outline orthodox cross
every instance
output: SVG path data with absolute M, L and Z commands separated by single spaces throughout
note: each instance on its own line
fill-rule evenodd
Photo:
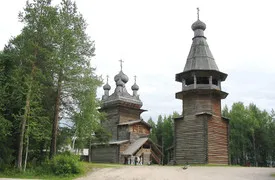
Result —
M 198 7 L 197 10 L 197 17 L 199 21 L 199 11 L 200 11 Z
M 134 79 L 135 84 L 136 82 L 136 78 L 137 76 L 135 74 Z
M 121 72 L 122 70 L 122 63 L 125 62 L 121 59 L 119 60 L 120 62 Z
M 109 76 L 107 74 L 106 79 L 107 77 L 107 84 L 108 82 Z

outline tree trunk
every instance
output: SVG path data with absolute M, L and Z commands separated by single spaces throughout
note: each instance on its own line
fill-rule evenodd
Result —
M 57 93 L 55 105 L 55 109 L 53 122 L 52 131 L 51 145 L 50 152 L 50 159 L 52 159 L 56 154 L 56 147 L 57 139 L 58 125 L 60 109 L 61 93 L 61 86 L 62 88 L 61 83 L 62 83 L 61 76 L 59 76 L 57 89 Z
M 28 156 L 29 142 L 29 136 L 27 133 L 27 141 L 26 139 L 27 142 L 26 143 L 25 156 L 24 169 L 23 170 L 25 173 L 27 162 Z
M 26 96 L 25 109 L 23 118 L 21 123 L 20 136 L 19 140 L 18 155 L 17 166 L 20 171 L 22 171 L 22 159 L 24 140 L 24 136 L 26 127 L 26 123 L 29 115 L 30 109 L 30 100 L 32 91 L 32 87 L 33 79 L 35 71 L 35 66 L 33 63 L 32 67 L 32 71 L 31 74 L 30 81 L 27 94 Z
M 258 165 L 257 159 L 256 148 L 255 141 L 255 137 L 254 133 L 252 134 L 253 144 L 254 157 L 254 161 L 256 168 Z

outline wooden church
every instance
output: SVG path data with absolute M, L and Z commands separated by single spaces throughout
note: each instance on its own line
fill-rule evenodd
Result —
M 193 164 L 229 164 L 228 152 L 229 138 L 229 119 L 222 117 L 221 112 L 221 100 L 227 97 L 228 93 L 222 91 L 221 82 L 226 79 L 227 75 L 219 70 L 207 43 L 204 31 L 206 28 L 206 24 L 199 20 L 199 13 L 198 15 L 198 20 L 192 24 L 192 29 L 194 33 L 193 41 L 183 72 L 176 74 L 176 81 L 182 83 L 182 90 L 176 93 L 176 98 L 182 100 L 182 116 L 174 119 L 174 145 L 172 149 L 173 159 L 174 163 L 179 164 L 184 164 L 188 163 Z
M 121 70 L 114 78 L 116 83 L 116 87 L 113 94 L 109 95 L 109 91 L 112 89 L 108 82 L 103 86 L 104 92 L 102 99 L 102 105 L 100 111 L 105 113 L 107 117 L 105 121 L 102 121 L 102 125 L 111 135 L 111 141 L 105 144 L 95 144 L 92 146 L 91 153 L 92 162 L 121 163 L 127 164 L 131 160 L 133 164 L 133 157 L 138 157 L 142 160 L 142 164 L 147 164 L 153 162 L 159 164 L 161 163 L 162 153 L 157 145 L 152 142 L 149 137 L 151 127 L 149 124 L 142 120 L 140 116 L 142 112 L 147 111 L 140 108 L 143 104 L 137 93 L 139 87 L 136 83 L 136 79 L 134 84 L 131 88 L 133 92 L 132 95 L 128 93 L 125 85 L 129 80 L 127 75 L 122 72 L 122 62 L 121 60 Z

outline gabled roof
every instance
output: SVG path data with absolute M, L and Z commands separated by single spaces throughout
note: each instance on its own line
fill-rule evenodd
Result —
M 152 148 L 156 151 L 161 155 L 163 155 L 162 153 L 156 144 L 150 139 L 146 137 L 147 138 L 140 138 L 138 139 L 127 148 L 122 154 L 125 155 L 132 155 L 136 153 L 142 145 L 148 141 L 149 142 L 152 144 Z
M 147 138 L 140 138 L 138 139 L 127 148 L 122 154 L 125 155 L 133 155 L 145 142 L 149 139 Z
M 131 125 L 139 123 L 141 123 L 145 125 L 150 128 L 151 128 L 151 125 L 144 121 L 145 120 L 140 119 L 138 120 L 129 121 L 118 124 L 120 126 L 127 125 Z

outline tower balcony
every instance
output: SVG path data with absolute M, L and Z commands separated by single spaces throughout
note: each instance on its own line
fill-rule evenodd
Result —
M 182 91 L 186 91 L 194 89 L 212 89 L 221 90 L 219 86 L 214 84 L 192 84 L 188 85 L 183 85 L 182 90 Z

